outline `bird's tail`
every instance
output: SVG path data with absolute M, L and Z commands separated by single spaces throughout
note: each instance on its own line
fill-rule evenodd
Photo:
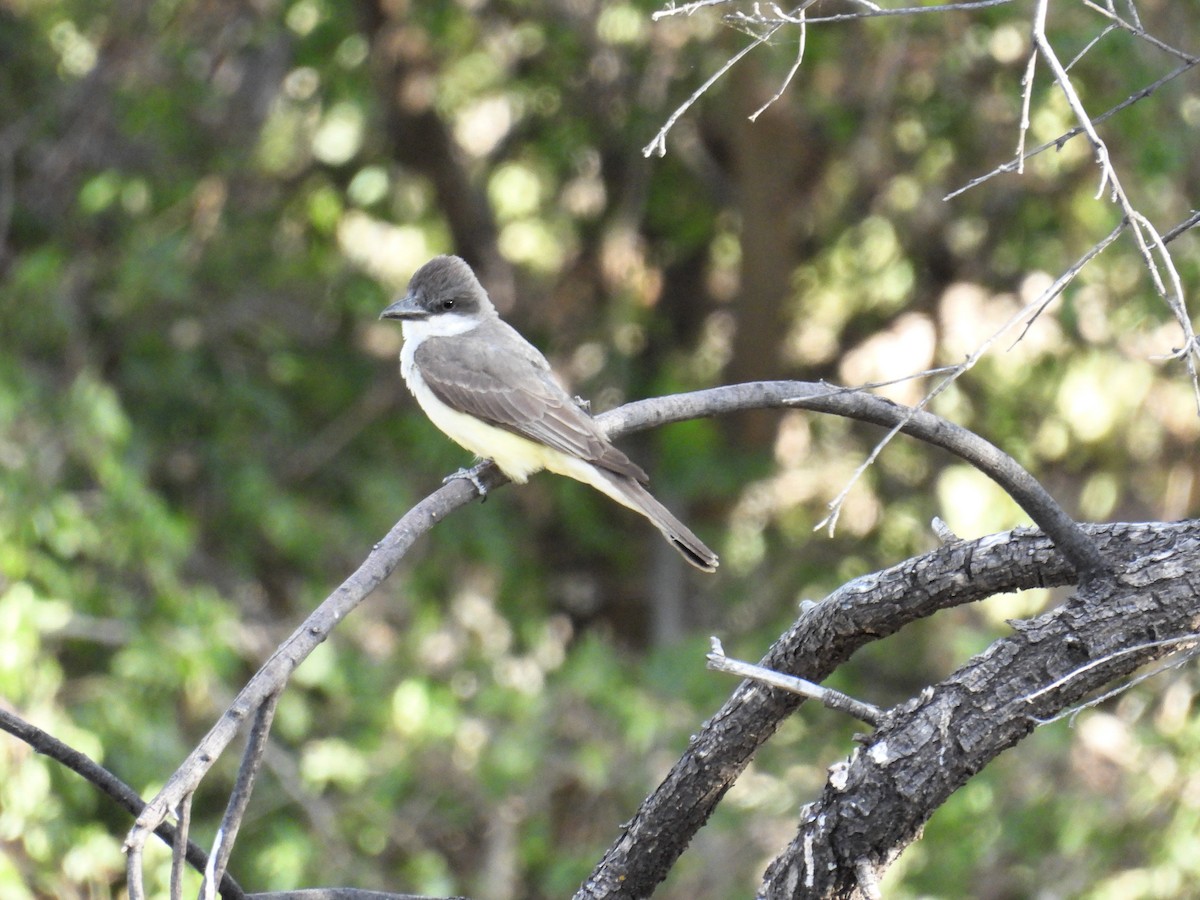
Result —
M 705 572 L 713 573 L 719 564 L 718 556 L 681 522 L 640 483 L 633 478 L 597 468 L 596 472 L 601 475 L 603 484 L 592 483 L 599 489 L 624 505 L 645 516 L 681 554 L 688 563 Z

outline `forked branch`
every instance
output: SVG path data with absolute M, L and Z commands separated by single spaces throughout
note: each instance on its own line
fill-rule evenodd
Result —
M 927 412 L 909 409 L 858 390 L 798 382 L 757 382 L 637 402 L 597 417 L 612 437 L 671 422 L 760 408 L 805 408 L 889 426 L 954 453 L 996 480 L 1053 539 L 1079 578 L 1088 579 L 1105 572 L 1105 561 L 1097 547 L 1030 474 L 997 448 L 968 431 Z M 150 834 L 195 790 L 248 718 L 258 717 L 265 704 L 282 691 L 294 669 L 332 632 L 333 628 L 392 572 L 418 537 L 451 512 L 471 502 L 476 493 L 471 483 L 457 478 L 416 505 L 391 530 L 361 565 L 275 652 L 238 695 L 230 707 L 139 816 L 126 841 L 130 894 L 136 900 L 141 896 L 140 854 Z M 480 472 L 489 490 L 507 481 L 493 465 Z
M 761 895 L 773 898 L 853 897 L 865 872 L 880 873 L 945 798 L 995 756 L 1028 734 L 1053 710 L 1071 706 L 1096 687 L 1166 653 L 1193 636 L 1194 598 L 1199 591 L 1200 523 L 1091 526 L 1084 529 L 1120 573 L 1114 580 L 1095 580 L 1070 602 L 1027 623 L 1014 623 L 1016 634 L 992 646 L 941 685 L 886 713 L 883 725 L 847 764 L 835 766 L 822 798 L 803 810 L 798 835 L 769 871 Z M 1005 592 L 1073 583 L 1075 572 L 1044 535 L 1024 529 L 975 541 L 954 541 L 929 553 L 847 583 L 820 602 L 807 605 L 791 628 L 769 649 L 759 666 L 820 683 L 860 648 L 935 612 Z M 759 748 L 804 701 L 797 695 L 747 680 L 705 724 L 660 785 L 646 799 L 575 896 L 575 900 L 630 900 L 652 894 Z M 1173 642 L 1145 640 L 1150 635 L 1178 637 Z M 1080 662 L 1101 658 L 1106 662 L 1085 669 Z M 1056 688 L 1027 701 L 1049 682 Z M 1135 645 L 1129 654 L 1112 651 Z

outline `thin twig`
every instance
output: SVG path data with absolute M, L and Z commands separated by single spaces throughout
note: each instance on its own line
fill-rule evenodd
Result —
M 901 432 L 907 421 L 900 421 L 895 424 L 875 445 L 867 456 L 856 468 L 846 480 L 838 494 L 827 504 L 828 514 L 816 523 L 812 529 L 814 533 L 825 529 L 830 537 L 834 536 L 841 512 L 850 493 L 859 480 L 871 467 L 885 448 L 897 434 Z M 928 393 L 914 409 L 923 409 L 951 380 L 947 379 L 933 392 Z
M 798 41 L 797 54 L 794 62 L 776 93 L 756 111 L 748 117 L 752 123 L 782 96 L 794 78 L 802 63 L 806 47 L 807 29 L 803 13 L 801 13 L 799 20 L 800 35 Z
M 273 718 L 280 694 L 276 693 L 267 697 L 256 713 L 255 720 L 248 739 L 241 766 L 223 818 L 218 830 L 201 890 L 202 900 L 215 900 L 213 886 L 219 883 L 227 866 L 238 832 L 252 793 L 254 783 L 264 755 Z
M 1081 0 L 1084 6 L 1112 20 L 1113 26 L 1124 30 L 1157 48 L 1186 62 L 1194 63 L 1200 60 L 1197 56 L 1169 45 L 1142 29 L 1139 20 L 1131 23 L 1123 19 L 1112 10 L 1101 7 L 1089 0 Z M 1131 5 L 1132 14 L 1136 17 L 1136 10 Z
M 1014 0 L 970 0 L 970 2 L 957 2 L 918 7 L 882 8 L 873 4 L 862 12 L 846 13 L 812 17 L 808 20 L 810 24 L 846 22 L 862 19 L 916 15 L 926 13 L 941 13 L 953 11 L 970 11 L 1012 3 Z M 764 16 L 753 17 L 758 24 L 768 25 L 777 24 L 787 24 L 791 22 L 789 18 L 781 15 L 775 18 Z M 738 18 L 746 20 L 753 18 L 747 14 L 738 12 L 728 14 L 723 17 L 727 20 Z
M 1135 24 L 1138 28 L 1141 28 L 1141 24 L 1140 15 L 1137 10 L 1135 0 L 1126 0 L 1126 4 L 1129 10 L 1129 13 Z M 1109 0 L 1110 7 L 1112 0 Z
M 1065 710 L 1058 715 L 1043 719 L 1036 719 L 1039 725 L 1046 724 L 1066 718 L 1073 722 L 1084 710 L 1093 708 L 1115 697 L 1125 693 L 1144 682 L 1155 678 L 1166 671 L 1186 665 L 1200 655 L 1200 646 L 1195 645 L 1185 650 L 1170 654 L 1167 658 L 1140 674 L 1120 685 L 1070 709 Z
M 1090 661 L 1082 665 L 1047 685 L 1021 698 L 1022 702 L 1031 703 L 1040 697 L 1054 691 L 1075 681 L 1083 674 L 1101 666 L 1107 665 L 1118 659 L 1133 654 L 1143 654 L 1148 650 L 1182 644 L 1196 644 L 1200 639 L 1200 633 L 1190 633 L 1166 639 L 1142 643 L 1124 648 Z
M 172 844 L 172 863 L 170 877 L 170 892 L 171 900 L 181 900 L 182 894 L 183 867 L 186 851 L 187 836 L 190 828 L 192 801 L 194 795 L 189 794 L 180 803 L 177 808 L 177 825 L 175 839 Z
M 1050 68 L 1068 104 L 1093 147 L 1100 172 L 1100 182 L 1097 198 L 1108 188 L 1132 226 L 1131 231 L 1156 290 L 1174 314 L 1184 336 L 1184 346 L 1181 355 L 1189 374 L 1197 406 L 1200 412 L 1200 376 L 1197 372 L 1194 349 L 1198 343 L 1184 299 L 1182 284 L 1170 253 L 1152 223 L 1133 206 L 1112 163 L 1107 145 L 1099 135 L 1069 76 L 1049 41 L 1045 30 L 1048 0 L 1037 0 L 1032 35 L 1035 46 Z M 1160 259 L 1155 263 L 1155 251 Z M 1163 269 L 1167 277 L 1164 284 Z
M 708 668 L 754 681 L 817 701 L 829 709 L 845 713 L 874 727 L 878 727 L 884 718 L 884 712 L 877 707 L 807 680 L 743 661 L 730 658 L 726 655 L 720 640 L 710 636 L 710 651 L 706 656 Z
M 1110 25 L 1102 29 L 1100 33 L 1095 36 L 1084 45 L 1069 62 L 1064 65 L 1064 70 L 1069 72 L 1075 65 L 1103 39 L 1103 37 L 1115 30 L 1118 26 Z
M 1024 173 L 1025 149 L 1026 138 L 1030 127 L 1030 117 L 1031 101 L 1035 76 L 1037 54 L 1035 50 L 1030 52 L 1030 56 L 1022 82 L 1022 105 L 1017 149 L 1016 154 L 1016 171 L 1020 174 Z
M 695 0 L 677 7 L 672 3 L 663 9 L 650 14 L 652 21 L 657 21 L 663 18 L 679 15 L 689 16 L 703 8 L 725 4 L 733 0 Z
M 1088 263 L 1114 242 L 1127 227 L 1126 223 L 1122 222 L 1105 237 L 1095 244 L 1070 266 L 1032 302 L 1023 308 L 1021 314 L 1022 318 L 1032 309 L 1020 334 L 1014 339 L 1013 346 L 1025 337 L 1029 329 L 1046 309 L 1069 285 Z
M 1061 149 L 1066 143 L 1084 132 L 1082 126 L 1075 126 L 1057 137 L 1028 151 L 1019 159 L 1006 162 L 986 173 L 976 177 L 943 197 L 943 201 L 949 201 L 998 176 L 1022 170 L 1025 161 L 1052 148 Z M 1092 119 L 1095 124 L 1099 124 L 1128 107 L 1148 97 L 1160 88 L 1189 71 L 1200 63 L 1200 58 L 1183 64 Z
M 643 148 L 643 156 L 648 157 L 655 154 L 661 157 L 666 154 L 666 138 L 668 133 L 682 115 L 696 103 L 702 95 L 734 65 L 750 52 L 768 40 L 782 25 L 773 28 L 766 34 L 757 38 L 729 59 L 670 115 L 653 140 Z
M 1163 234 L 1162 239 L 1163 243 L 1170 243 L 1182 234 L 1200 224 L 1200 211 L 1194 210 L 1189 217 Z

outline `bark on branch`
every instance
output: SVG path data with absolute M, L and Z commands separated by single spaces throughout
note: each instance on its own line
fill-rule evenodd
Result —
M 681 420 L 723 414 L 743 409 L 803 407 L 890 426 L 959 455 L 1002 485 L 1055 542 L 1067 571 L 1083 579 L 1096 579 L 1108 569 L 1103 554 L 1083 530 L 1067 516 L 1035 479 L 997 448 L 972 433 L 927 412 L 905 408 L 862 391 L 800 382 L 757 382 L 638 402 L 598 417 L 611 436 Z M 294 669 L 330 634 L 335 626 L 394 570 L 414 542 L 437 522 L 475 497 L 475 487 L 461 479 L 452 481 L 410 510 L 375 548 L 361 565 L 275 652 L 238 695 L 234 702 L 139 816 L 126 841 L 131 898 L 140 896 L 140 854 L 150 833 L 193 792 L 248 719 L 253 719 L 266 702 L 282 691 Z M 730 777 L 711 798 L 714 804 L 744 764 L 753 748 L 734 742 Z M 485 466 L 478 475 L 489 490 L 507 481 L 495 466 Z M 711 810 L 709 805 L 689 824 L 699 828 Z M 695 828 L 679 830 L 685 845 Z
M 1200 586 L 1200 531 L 1194 523 L 1176 526 L 1127 526 L 1118 552 L 1127 559 L 1114 581 L 1084 587 L 1063 605 L 1028 622 L 1016 623 L 1017 633 L 992 645 L 947 679 L 895 710 L 847 764 L 836 769 L 819 800 L 804 808 L 797 836 L 767 872 L 759 896 L 768 899 L 864 896 L 860 879 L 864 866 L 878 876 L 906 846 L 918 837 L 927 819 L 946 799 L 996 756 L 1031 733 L 1039 723 L 1080 702 L 1111 681 L 1127 676 L 1153 659 L 1196 643 Z
M 1019 627 L 1017 636 L 999 643 L 932 692 L 895 711 L 870 745 L 885 739 L 884 753 L 858 752 L 846 776 L 826 789 L 815 818 L 806 815 L 795 842 L 772 867 L 762 892 L 769 897 L 854 896 L 860 860 L 880 869 L 913 839 L 932 811 L 971 775 L 1034 728 L 1037 719 L 1074 703 L 1095 687 L 1167 652 L 1153 641 L 1196 631 L 1200 552 L 1200 522 L 1173 525 L 1151 524 L 1088 526 L 1084 530 L 1119 571 L 1116 581 L 1094 580 L 1063 607 Z M 1044 534 L 1025 529 L 968 542 L 957 541 L 886 570 L 856 579 L 805 611 L 762 660 L 761 666 L 818 682 L 828 676 L 858 648 L 937 611 L 1004 592 L 1073 583 L 1072 568 Z M 644 802 L 575 898 L 644 898 L 653 892 L 756 751 L 803 701 L 795 695 L 746 681 L 703 727 L 661 784 Z M 1026 704 L 1020 700 L 1090 660 L 1141 644 L 1141 651 L 1122 654 Z M 835 861 L 835 872 L 809 876 L 814 865 Z M 895 798 L 895 810 L 880 806 L 883 797 Z M 814 822 L 836 833 L 816 834 Z

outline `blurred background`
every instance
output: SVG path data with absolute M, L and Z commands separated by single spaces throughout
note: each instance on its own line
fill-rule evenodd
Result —
M 469 458 L 422 417 L 398 378 L 399 328 L 376 317 L 417 266 L 440 251 L 467 257 L 504 313 L 600 411 L 631 399 L 760 378 L 877 382 L 960 361 L 1119 222 L 1083 141 L 1069 141 L 947 203 L 943 196 L 1013 157 L 1029 43 L 1026 7 L 811 27 L 796 80 L 753 124 L 747 118 L 778 91 L 795 58 L 798 32 L 783 30 L 722 77 L 673 128 L 663 159 L 641 153 L 673 110 L 750 39 L 708 10 L 653 22 L 645 0 L 356 0 L 0 0 L 0 702 L 90 755 L 147 795 L 160 785 L 278 642 L 356 566 L 399 516 Z M 340 885 L 499 900 L 569 896 L 734 682 L 703 669 L 709 633 L 732 654 L 757 660 L 804 599 L 933 547 L 932 516 L 971 538 L 1027 521 L 987 480 L 942 454 L 898 438 L 848 494 L 835 536 L 813 530 L 882 432 L 831 418 L 773 411 L 673 426 L 622 441 L 667 503 L 723 556 L 718 576 L 692 574 L 646 523 L 583 487 L 548 475 L 475 504 L 423 538 L 398 572 L 300 668 L 279 707 L 269 759 L 231 863 L 248 890 Z M 1044 728 L 953 797 L 889 876 L 890 897 L 1186 897 L 1200 874 L 1200 731 L 1190 714 L 1195 673 L 1171 672 L 1077 719 Z M 1196 513 L 1199 418 L 1183 367 L 1160 359 L 1181 341 L 1128 236 L 1099 256 L 1017 344 L 1009 335 L 933 409 L 997 443 L 1031 469 L 1072 513 L 1086 520 L 1176 519 Z M 126 817 L 77 777 L 0 737 L 0 896 L 107 897 L 122 891 Z M 657 894 L 665 898 L 746 897 L 859 725 L 808 705 L 765 748 Z M 1190 72 L 1107 120 L 1101 129 L 1133 201 L 1163 232 L 1186 218 L 1199 193 L 1200 80 Z M 1055 598 L 1037 591 L 945 613 L 864 650 L 833 681 L 865 700 L 889 706 L 939 678 Z M 1174 69 L 1180 59 L 1118 30 L 1087 7 L 1054 5 L 1050 27 L 1090 110 L 1098 114 Z M 1191 4 L 1140 3 L 1143 26 L 1187 51 L 1200 52 L 1200 23 Z M 1075 123 L 1042 68 L 1032 94 L 1030 146 L 1055 139 Z M 196 837 L 210 838 L 233 768 L 225 759 L 196 800 Z M 1171 244 L 1186 286 L 1200 284 L 1200 247 L 1190 233 Z M 933 383 L 918 378 L 884 392 L 915 403 Z M 149 858 L 161 891 L 168 858 Z

